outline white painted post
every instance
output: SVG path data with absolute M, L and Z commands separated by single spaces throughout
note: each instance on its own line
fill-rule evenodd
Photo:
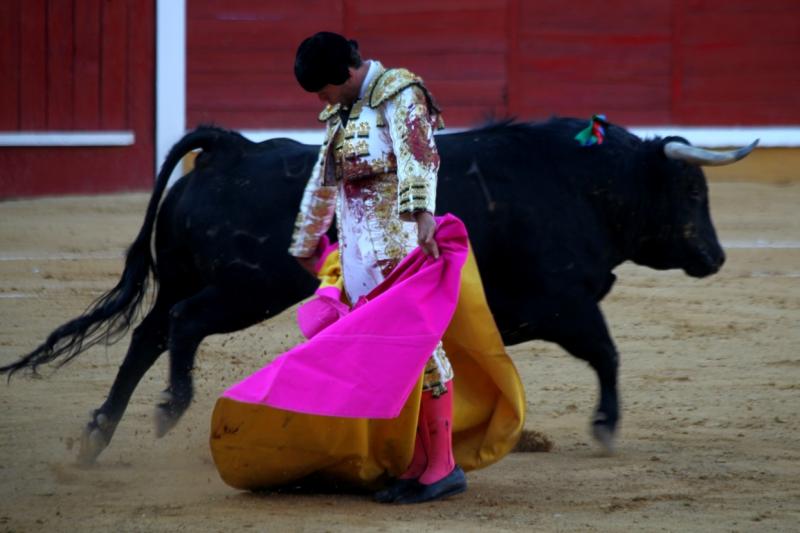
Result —
M 171 147 L 184 135 L 186 126 L 186 0 L 157 0 L 156 5 L 156 142 L 155 166 L 157 173 Z M 182 175 L 180 164 L 170 177 L 169 187 Z

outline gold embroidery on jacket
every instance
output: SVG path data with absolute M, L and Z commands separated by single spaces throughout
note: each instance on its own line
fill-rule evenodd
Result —
M 290 253 L 305 258 L 313 253 L 322 234 L 329 228 L 335 211 L 343 269 L 348 270 L 347 260 L 360 261 L 366 273 L 377 269 L 385 278 L 416 245 L 416 227 L 410 214 L 421 209 L 435 212 L 436 173 L 440 162 L 432 133 L 440 120 L 439 111 L 422 84 L 422 80 L 407 71 L 389 71 L 381 80 L 382 68 L 366 88 L 365 99 L 354 104 L 346 126 L 342 127 L 338 106 L 327 106 L 319 118 L 327 122 L 326 138 L 306 189 L 297 218 Z M 440 342 L 425 367 L 423 388 L 439 395 L 446 392 L 446 384 L 454 373 Z M 369 96 L 376 96 L 376 107 L 367 105 Z M 362 283 L 357 275 L 353 284 Z M 345 282 L 345 293 L 351 291 Z M 335 174 L 333 179 L 324 177 Z
M 319 113 L 318 120 L 321 122 L 326 122 L 332 117 L 336 116 L 340 108 L 340 104 L 336 104 L 332 106 L 328 105 Z
M 300 207 L 308 215 L 298 215 L 292 250 L 293 255 L 307 256 L 313 253 L 312 242 L 320 227 L 332 214 L 327 201 L 332 201 L 322 189 L 329 189 L 340 180 L 362 180 L 371 176 L 393 175 L 397 185 L 394 190 L 393 203 L 401 220 L 411 221 L 413 212 L 421 210 L 435 211 L 436 175 L 440 163 L 432 132 L 441 120 L 437 108 L 430 108 L 432 99 L 419 78 L 404 69 L 381 70 L 366 87 L 365 98 L 354 103 L 346 126 L 342 128 L 339 113 L 340 106 L 327 106 L 319 116 L 327 120 L 328 128 L 315 173 L 322 171 L 322 179 L 314 193 L 306 191 L 312 198 Z M 367 98 L 380 106 L 374 108 L 367 106 Z M 313 224 L 311 228 L 301 229 L 304 224 Z

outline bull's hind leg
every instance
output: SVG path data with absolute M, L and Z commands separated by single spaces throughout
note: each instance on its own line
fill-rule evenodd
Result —
M 193 296 L 176 304 L 170 312 L 169 342 L 170 360 L 169 386 L 165 392 L 163 402 L 157 405 L 155 414 L 156 428 L 156 436 L 161 437 L 174 427 L 191 403 L 193 396 L 193 382 L 191 372 L 193 368 L 197 349 L 204 338 L 210 335 L 235 331 L 252 325 L 265 318 L 265 311 L 261 302 L 267 301 L 253 293 L 253 289 L 226 290 L 215 286 L 209 286 Z
M 588 362 L 597 374 L 600 390 L 598 403 L 591 424 L 592 433 L 595 439 L 609 452 L 613 451 L 614 441 L 620 416 L 617 386 L 618 354 L 599 306 L 594 302 L 567 299 L 568 303 L 558 315 L 558 321 L 545 338 L 559 344 L 572 355 Z
M 116 428 L 124 413 L 134 390 L 146 372 L 166 349 L 168 326 L 168 311 L 171 305 L 165 298 L 159 296 L 157 302 L 139 326 L 134 330 L 128 350 L 107 398 L 101 407 L 92 412 L 90 421 L 85 428 L 77 461 L 83 464 L 91 464 L 110 443 Z

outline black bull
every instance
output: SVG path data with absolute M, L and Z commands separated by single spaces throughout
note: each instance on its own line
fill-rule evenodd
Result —
M 695 278 L 710 275 L 719 270 L 725 258 L 710 219 L 706 181 L 699 163 L 730 163 L 748 154 L 752 147 L 726 154 L 704 153 L 677 138 L 642 141 L 622 128 L 609 124 L 604 144 L 582 147 L 573 138 L 586 123 L 572 119 L 555 119 L 539 124 L 502 123 L 476 130 L 438 136 L 437 143 L 441 156 L 437 210 L 460 216 L 468 229 L 490 306 L 506 345 L 538 338 L 557 343 L 573 355 L 588 362 L 597 374 L 601 392 L 592 422 L 594 436 L 609 447 L 620 417 L 617 389 L 618 354 L 598 304 L 616 281 L 612 269 L 626 260 L 657 269 L 679 268 Z M 170 352 L 169 388 L 156 410 L 158 436 L 165 434 L 186 410 L 192 399 L 192 370 L 198 345 L 208 335 L 236 331 L 273 316 L 313 293 L 317 282 L 286 252 L 304 186 L 319 149 L 281 138 L 255 144 L 237 134 L 207 126 L 190 133 L 172 148 L 158 177 L 140 233 L 127 252 L 125 268 L 118 285 L 94 303 L 85 314 L 57 328 L 39 348 L 0 371 L 11 372 L 53 361 L 64 363 L 97 342 L 114 342 L 132 325 L 150 279 L 159 283 L 154 303 L 132 335 L 131 344 L 106 400 L 87 424 L 79 458 L 90 463 L 107 446 L 139 380 L 165 350 Z M 161 202 L 169 174 L 188 151 L 202 148 L 194 170 L 176 183 Z M 151 237 L 155 226 L 155 259 L 151 253 Z

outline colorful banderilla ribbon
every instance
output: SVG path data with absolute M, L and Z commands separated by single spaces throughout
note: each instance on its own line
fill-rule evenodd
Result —
M 597 114 L 592 116 L 588 127 L 580 131 L 574 138 L 583 146 L 589 146 L 595 144 L 602 144 L 605 136 L 605 127 L 608 123 L 604 114 Z

